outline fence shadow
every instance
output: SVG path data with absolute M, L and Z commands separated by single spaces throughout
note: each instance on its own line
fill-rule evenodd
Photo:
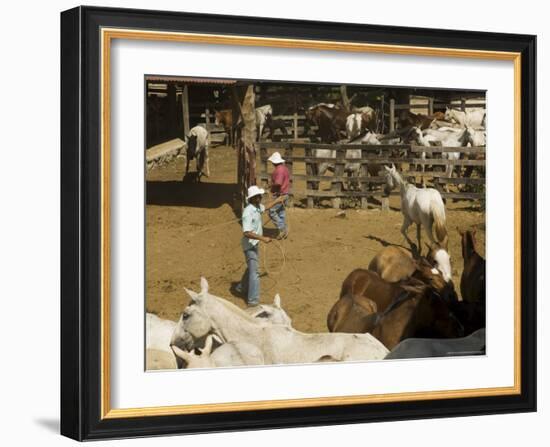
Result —
M 217 208 L 225 204 L 234 205 L 236 196 L 238 192 L 238 188 L 237 184 L 220 183 L 209 182 L 173 181 L 146 181 L 146 205 L 174 206 L 185 206 L 201 208 Z

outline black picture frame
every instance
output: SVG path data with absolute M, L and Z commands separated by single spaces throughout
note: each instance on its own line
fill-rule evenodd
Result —
M 426 418 L 536 411 L 536 58 L 536 36 L 526 35 L 291 20 L 264 18 L 88 7 L 78 7 L 61 13 L 61 332 L 61 433 L 74 439 L 83 440 L 252 429 L 263 429 Z M 394 402 L 181 415 L 101 419 L 101 300 L 101 218 L 100 151 L 101 125 L 100 56 L 101 50 L 100 29 L 104 27 L 300 39 L 497 51 L 521 53 L 521 393 L 514 395 Z

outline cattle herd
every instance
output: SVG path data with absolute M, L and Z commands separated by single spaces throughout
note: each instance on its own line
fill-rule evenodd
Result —
M 194 368 L 412 358 L 485 354 L 485 260 L 476 250 L 475 230 L 460 231 L 463 268 L 459 286 L 461 300 L 451 278 L 451 261 L 448 251 L 448 237 L 445 204 L 439 191 L 433 188 L 419 188 L 408 182 L 393 165 L 385 166 L 386 192 L 399 189 L 403 218 L 402 233 L 410 245 L 410 250 L 395 246 L 386 246 L 374 256 L 367 268 L 358 268 L 350 272 L 342 283 L 340 293 L 327 315 L 327 332 L 314 334 L 301 332 L 293 328 L 291 319 L 281 304 L 281 299 L 277 294 L 272 305 L 264 304 L 244 310 L 225 299 L 211 293 L 206 278 L 201 278 L 201 291 L 186 290 L 191 298 L 190 304 L 183 310 L 178 322 L 161 319 L 153 314 L 146 314 L 146 369 Z M 439 145 L 453 147 L 485 145 L 485 112 L 482 108 L 463 111 L 451 109 L 428 116 L 406 111 L 398 116 L 398 129 L 385 135 L 377 134 L 381 117 L 372 107 L 356 108 L 350 111 L 338 105 L 322 103 L 305 110 L 306 126 L 316 126 L 316 138 L 327 143 L 346 141 L 370 144 L 413 142 L 421 146 Z M 208 157 L 208 133 L 197 125 L 187 137 L 187 159 L 197 158 L 197 171 L 209 176 Z M 286 134 L 284 122 L 274 118 L 271 106 L 263 106 L 255 110 L 259 139 L 267 128 L 272 138 L 277 129 Z M 232 136 L 234 126 L 228 113 L 216 111 L 216 123 L 225 127 Z M 418 229 L 416 243 L 408 237 L 407 230 L 414 223 Z M 429 239 L 428 250 L 422 255 L 421 229 Z M 450 160 L 457 159 L 462 153 L 446 152 L 442 155 Z M 452 176 L 453 166 L 448 164 L 447 175 Z

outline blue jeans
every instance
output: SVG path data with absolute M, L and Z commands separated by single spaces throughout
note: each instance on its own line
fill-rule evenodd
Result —
M 287 232 L 286 217 L 286 207 L 288 204 L 288 196 L 286 196 L 284 202 L 276 205 L 269 209 L 269 214 L 270 218 L 274 223 L 280 232 Z
M 247 294 L 247 305 L 255 305 L 259 304 L 260 292 L 259 265 L 259 243 L 258 245 L 244 251 L 247 267 L 237 288 L 241 292 Z

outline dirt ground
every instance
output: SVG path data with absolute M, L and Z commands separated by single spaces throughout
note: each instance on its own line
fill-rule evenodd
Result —
M 146 310 L 175 321 L 189 301 L 183 287 L 198 290 L 200 275 L 208 279 L 212 293 L 227 299 L 244 308 L 244 300 L 232 296 L 229 290 L 231 283 L 239 280 L 245 268 L 243 254 L 240 247 L 241 228 L 231 207 L 236 193 L 236 154 L 232 148 L 220 146 L 210 149 L 211 178 L 206 178 L 199 184 L 182 183 L 185 161 L 182 157 L 167 166 L 150 171 L 147 176 L 146 237 Z M 331 208 L 307 209 L 296 206 L 288 210 L 290 233 L 288 240 L 263 246 L 260 255 L 262 267 L 261 288 L 261 303 L 271 303 L 276 292 L 281 295 L 283 306 L 290 316 L 296 329 L 306 332 L 326 332 L 326 316 L 339 294 L 341 283 L 350 271 L 359 267 L 366 268 L 374 255 L 387 243 L 407 246 L 400 232 L 402 218 L 398 196 L 390 199 L 390 211 L 384 212 L 375 207 L 371 209 L 346 209 L 344 218 L 337 216 L 337 211 Z M 460 239 L 456 228 L 466 229 L 472 227 L 477 229 L 478 250 L 484 256 L 485 238 L 485 215 L 467 201 L 449 202 L 447 204 L 447 221 L 453 278 L 458 294 L 462 264 Z M 274 235 L 274 227 L 266 215 L 265 235 Z M 408 236 L 415 239 L 417 230 L 411 225 Z

